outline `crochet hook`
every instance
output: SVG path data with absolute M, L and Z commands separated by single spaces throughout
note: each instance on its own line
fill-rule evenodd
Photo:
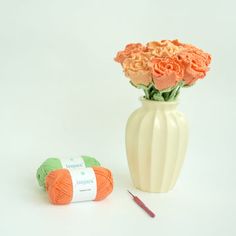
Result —
M 152 212 L 139 198 L 131 193 L 129 190 L 127 190 L 129 193 L 133 198 L 134 202 L 144 210 L 149 216 L 153 218 L 155 217 L 155 213 Z

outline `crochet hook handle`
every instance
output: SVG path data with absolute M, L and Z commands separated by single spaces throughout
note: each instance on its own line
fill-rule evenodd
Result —
M 146 212 L 149 216 L 154 217 L 155 217 L 155 214 L 142 202 L 139 198 L 135 196 L 134 198 L 133 196 L 133 200 Z
M 135 203 L 141 207 L 149 216 L 153 218 L 155 217 L 155 213 L 154 213 L 141 201 L 138 197 L 133 195 L 132 193 L 128 191 L 132 196 L 134 201 L 135 201 Z

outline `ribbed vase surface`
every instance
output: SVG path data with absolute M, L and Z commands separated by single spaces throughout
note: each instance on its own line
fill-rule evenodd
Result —
M 146 100 L 141 97 L 142 106 L 130 115 L 126 128 L 126 150 L 129 168 L 134 186 L 142 191 L 153 192 L 167 192 L 174 187 L 180 172 L 185 156 L 188 138 L 188 129 L 186 120 L 184 114 L 178 111 L 177 109 L 178 102 L 161 102 Z

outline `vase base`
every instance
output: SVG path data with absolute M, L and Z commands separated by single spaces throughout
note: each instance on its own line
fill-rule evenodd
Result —
M 171 188 L 161 189 L 153 189 L 137 186 L 135 186 L 135 188 L 141 191 L 151 193 L 167 193 L 173 190 L 174 186 L 170 187 Z

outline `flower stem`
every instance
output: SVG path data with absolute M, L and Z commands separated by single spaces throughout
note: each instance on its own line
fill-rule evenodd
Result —
M 144 90 L 146 100 L 147 99 L 151 98 L 149 97 L 149 93 L 148 88 L 146 89 L 147 88 L 142 89 Z

